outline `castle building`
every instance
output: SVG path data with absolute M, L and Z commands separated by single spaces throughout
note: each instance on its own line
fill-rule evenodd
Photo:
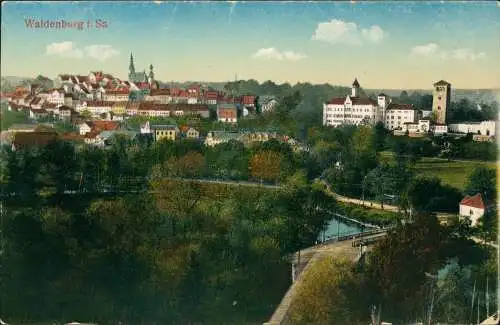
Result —
M 433 99 L 432 112 L 435 114 L 436 118 L 435 124 L 441 124 L 443 125 L 446 124 L 446 117 L 447 109 L 450 104 L 451 88 L 451 84 L 443 80 L 434 83 L 433 95 Z
M 343 125 L 353 125 L 374 124 L 381 119 L 379 106 L 377 102 L 369 98 L 360 97 L 360 85 L 357 79 L 355 79 L 352 85 L 351 94 L 345 97 L 332 98 L 329 102 L 323 104 L 323 125 L 337 127 Z

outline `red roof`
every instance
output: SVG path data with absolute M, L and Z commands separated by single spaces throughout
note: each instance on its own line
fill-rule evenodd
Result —
M 376 106 L 377 102 L 374 100 L 368 98 L 364 98 L 356 97 L 349 96 L 350 99 L 353 105 L 372 105 Z M 343 105 L 346 101 L 346 97 L 337 97 L 339 98 L 334 98 L 330 100 L 327 104 L 339 105 Z
M 149 94 L 149 96 L 159 96 L 166 95 L 166 96 L 170 95 L 170 89 L 166 88 L 162 88 L 164 89 L 152 89 Z
M 218 117 L 221 118 L 236 118 L 237 116 L 237 112 L 236 108 L 220 108 L 218 111 Z
M 88 126 L 92 129 L 93 132 L 102 131 L 110 131 L 115 130 L 119 127 L 119 123 L 114 121 L 112 121 L 97 120 L 90 122 L 86 122 Z
M 204 95 L 205 99 L 210 99 L 214 100 L 213 99 L 217 100 L 218 96 L 218 93 L 215 91 L 207 91 L 203 93 L 205 94 Z
M 109 107 L 113 106 L 114 102 L 112 101 L 87 101 L 87 107 Z
M 246 105 L 251 105 L 255 103 L 255 96 L 254 96 L 247 95 L 242 97 L 242 103 Z
M 387 110 L 413 110 L 415 109 L 413 105 L 409 104 L 400 104 L 392 103 L 388 105 Z
M 124 89 L 115 89 L 106 91 L 106 93 L 104 94 L 111 95 L 127 95 L 129 94 L 129 90 L 126 88 L 122 88 Z
M 485 209 L 485 205 L 481 195 L 479 192 L 478 194 L 477 194 L 473 196 L 466 196 L 460 203 L 460 205 L 464 205 L 470 207 Z

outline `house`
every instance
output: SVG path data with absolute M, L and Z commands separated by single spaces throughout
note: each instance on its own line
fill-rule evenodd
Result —
M 167 104 L 171 102 L 172 101 L 172 97 L 170 93 L 170 89 L 154 89 L 150 90 L 149 94 L 143 98 L 147 101 L 153 101 L 158 103 Z
M 78 124 L 79 134 L 81 135 L 85 135 L 89 133 L 91 133 L 92 130 L 89 124 L 91 123 L 83 123 L 79 125 Z
M 41 109 L 44 102 L 41 97 L 36 97 L 30 102 L 29 106 L 34 109 Z
M 198 139 L 200 135 L 199 130 L 198 132 L 195 128 L 185 125 L 180 128 L 180 131 L 183 137 L 190 139 Z
M 238 122 L 237 121 L 237 108 L 235 104 L 228 103 L 224 103 L 222 104 L 218 104 L 217 113 L 217 118 L 219 122 L 234 123 Z
M 203 94 L 203 99 L 205 104 L 214 105 L 216 105 L 217 104 L 217 100 L 219 96 L 219 94 L 215 91 L 205 91 Z
M 172 94 L 172 102 L 182 104 L 182 103 L 187 104 L 189 96 L 187 91 L 179 89 L 177 90 L 179 91 L 174 91 Z
M 144 101 L 143 102 L 139 102 L 139 103 L 136 114 L 138 115 L 153 117 L 169 117 L 171 113 L 168 104 L 161 104 L 152 102 Z M 127 114 L 131 115 L 135 115 L 135 114 L 131 114 L 131 112 L 127 111 Z
M 99 133 L 103 131 L 111 131 L 118 130 L 120 126 L 118 122 L 112 121 L 102 121 L 99 120 L 95 121 L 87 121 L 83 123 L 78 125 L 80 135 L 84 135 L 88 133 L 94 132 Z
M 487 207 L 480 193 L 473 196 L 467 196 L 463 198 L 459 205 L 459 215 L 462 217 L 466 217 L 470 218 L 472 226 L 477 225 L 478 221 L 484 214 L 487 209 Z
M 473 122 L 468 122 L 452 124 L 448 125 L 449 132 L 458 133 L 469 133 L 486 136 L 490 137 L 494 137 L 496 129 L 498 122 L 493 120 L 489 121 Z
M 32 132 L 23 132 L 15 133 L 12 142 L 12 150 L 14 151 L 28 148 L 33 147 L 41 147 L 46 145 L 53 141 L 57 140 L 57 133 L 52 131 L 36 131 Z
M 204 118 L 208 118 L 209 116 L 209 109 L 208 105 L 204 104 L 168 104 L 167 106 L 173 116 L 199 116 Z
M 7 106 L 8 111 L 19 111 L 20 109 L 20 105 L 17 104 L 13 102 L 8 102 L 8 108 Z
M 192 84 L 186 89 L 187 91 L 187 96 L 190 98 L 199 98 L 201 94 L 201 86 L 197 84 Z
M 111 112 L 115 115 L 125 115 L 126 113 L 126 109 L 128 101 L 117 101 L 112 105 Z
M 29 111 L 29 117 L 32 119 L 39 120 L 37 119 L 43 118 L 48 116 L 48 112 L 44 109 L 35 109 L 31 108 Z
M 140 126 L 140 134 L 151 134 L 152 132 L 149 121 L 146 122 L 146 123 Z
M 82 112 L 87 110 L 87 101 L 79 100 L 81 101 L 78 101 L 74 102 L 73 108 L 78 112 Z
M 424 135 L 428 133 L 430 129 L 430 120 L 421 119 L 417 121 L 419 122 L 407 122 L 403 123 L 401 131 L 403 133 L 407 132 L 411 135 L 419 134 L 423 136 Z M 395 133 L 398 130 L 394 130 Z
M 65 93 L 63 89 L 52 89 L 47 97 L 47 101 L 50 103 L 53 103 L 57 105 L 63 105 L 64 103 L 64 97 Z
M 85 143 L 90 145 L 94 145 L 98 143 L 98 137 L 99 133 L 97 132 L 89 132 L 84 135 L 84 141 Z
M 448 132 L 448 129 L 447 125 L 443 124 L 435 124 L 430 126 L 430 131 L 436 135 L 445 134 Z
M 111 101 L 115 102 L 120 101 L 128 101 L 129 97 L 129 90 L 125 88 L 117 90 L 109 90 L 105 91 L 103 95 L 103 99 L 106 101 Z
M 333 98 L 333 99 L 323 105 L 323 125 L 337 127 L 343 125 L 351 125 L 374 124 L 380 120 L 380 109 L 376 101 L 368 98 L 359 97 L 360 85 L 356 78 L 352 84 L 351 95 L 344 97 Z
M 276 106 L 278 103 L 274 96 L 260 96 L 258 100 L 258 104 L 262 113 L 266 112 L 273 111 Z
M 385 110 L 385 114 L 384 125 L 388 130 L 403 129 L 403 125 L 406 123 L 415 123 L 418 117 L 415 109 L 413 105 L 405 104 L 400 104 L 390 103 Z
M 164 139 L 171 140 L 175 140 L 179 134 L 179 130 L 177 126 L 175 125 L 151 125 L 150 127 L 154 137 L 155 141 L 158 141 Z
M 61 120 L 70 121 L 72 116 L 74 113 L 72 109 L 70 107 L 66 106 L 63 106 L 59 107 L 59 119 Z
M 249 95 L 242 96 L 241 101 L 241 102 L 244 107 L 248 109 L 248 108 L 255 109 L 256 105 L 255 106 L 256 100 L 256 96 L 250 95 Z
M 102 114 L 110 112 L 114 102 L 106 101 L 87 101 L 87 105 L 86 110 L 90 112 L 94 117 L 98 117 Z
M 236 132 L 216 131 L 211 131 L 209 132 L 208 132 L 204 142 L 205 145 L 211 147 L 215 146 L 221 143 L 226 143 L 232 140 L 240 141 L 241 134 L 240 136 L 240 134 Z

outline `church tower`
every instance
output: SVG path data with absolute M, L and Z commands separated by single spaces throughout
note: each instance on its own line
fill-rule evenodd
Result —
M 135 68 L 133 58 L 132 52 L 130 56 L 129 71 L 129 80 L 131 81 L 135 79 Z
M 435 123 L 440 124 L 446 124 L 446 115 L 447 109 L 450 105 L 451 89 L 451 84 L 443 80 L 434 83 L 433 96 L 433 102 L 432 111 L 435 115 L 436 119 Z
M 149 74 L 149 84 L 151 85 L 154 81 L 154 76 L 153 67 L 151 63 L 149 69 L 150 69 Z
M 359 91 L 360 85 L 356 77 L 352 85 L 351 97 L 358 97 L 359 95 Z

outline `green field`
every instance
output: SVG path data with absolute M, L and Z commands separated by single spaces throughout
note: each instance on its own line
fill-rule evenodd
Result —
M 431 176 L 429 177 L 435 176 L 441 179 L 443 184 L 451 185 L 461 190 L 465 188 L 469 176 L 475 168 L 481 166 L 493 169 L 496 169 L 496 162 L 468 161 L 450 161 L 434 158 L 423 158 L 417 162 L 416 167 L 417 173 L 420 175 Z
M 451 160 L 449 161 L 445 159 L 425 157 L 427 158 L 422 158 L 417 162 L 416 167 L 417 174 L 430 177 L 438 177 L 442 182 L 444 184 L 450 185 L 459 189 L 463 190 L 465 187 L 469 176 L 475 168 L 481 166 L 493 169 L 496 169 L 496 162 L 475 161 L 455 160 Z M 387 161 L 391 160 L 393 156 L 392 152 L 381 152 L 381 159 Z

